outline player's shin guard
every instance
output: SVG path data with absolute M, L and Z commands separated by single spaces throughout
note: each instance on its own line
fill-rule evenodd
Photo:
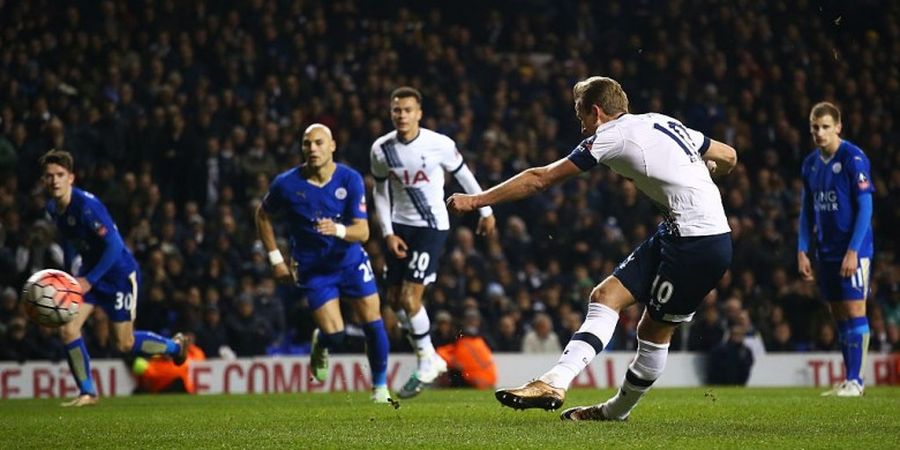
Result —
M 430 336 L 430 320 L 426 310 L 423 305 L 415 315 L 410 317 L 409 321 L 411 326 L 410 331 L 413 339 L 416 352 L 420 355 L 429 355 L 435 351 Z
M 372 374 L 372 383 L 373 387 L 386 386 L 387 363 L 389 350 L 389 342 L 383 321 L 379 319 L 375 321 L 367 323 L 363 327 L 366 338 L 367 345 L 366 350 L 369 363 Z
M 155 355 L 165 354 L 171 356 L 177 355 L 181 350 L 179 345 L 171 339 L 166 338 L 152 332 L 144 331 L 136 331 L 133 333 L 134 341 L 131 351 L 133 355 L 145 357 L 151 357 Z
M 607 416 L 614 419 L 623 419 L 627 417 L 643 395 L 647 392 L 662 373 L 666 364 L 669 344 L 658 344 L 638 339 L 638 352 L 636 357 L 629 367 L 622 385 L 617 394 L 605 404 Z
M 848 348 L 847 341 L 849 333 L 850 324 L 850 320 L 844 320 L 836 322 L 837 330 L 838 342 L 840 345 L 844 363 L 845 374 L 849 374 L 847 364 L 850 359 L 848 352 Z M 845 379 L 850 379 L 848 375 Z
M 566 346 L 556 365 L 538 379 L 556 388 L 567 389 L 573 380 L 609 342 L 612 336 L 619 318 L 619 314 L 608 306 L 597 303 L 590 303 L 585 321 Z
M 66 355 L 70 370 L 78 386 L 81 395 L 87 395 L 96 396 L 97 394 L 93 382 L 89 355 L 83 338 L 81 337 L 65 345 Z
M 864 368 L 869 340 L 870 332 L 867 316 L 848 319 L 847 324 L 847 329 L 846 336 L 842 341 L 842 348 L 844 355 L 847 373 L 846 380 L 856 380 L 862 387 L 864 376 Z

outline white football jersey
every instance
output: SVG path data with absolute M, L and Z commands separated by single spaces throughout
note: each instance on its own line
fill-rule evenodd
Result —
M 650 113 L 634 115 L 628 114 L 600 126 L 594 135 L 584 140 L 580 146 L 570 154 L 569 159 L 584 171 L 601 163 L 609 167 L 618 174 L 628 178 L 660 208 L 670 231 L 678 236 L 703 236 L 721 234 L 730 231 L 719 190 L 712 180 L 705 163 L 701 158 L 710 145 L 709 139 L 700 132 L 686 127 L 678 120 L 662 114 Z
M 371 150 L 371 171 L 374 177 L 380 180 L 389 179 L 392 204 L 391 222 L 412 226 L 434 228 L 440 230 L 449 230 L 449 220 L 444 198 L 444 171 L 454 173 L 463 167 L 464 161 L 453 140 L 446 136 L 428 129 L 420 128 L 419 136 L 404 144 L 398 139 L 396 130 L 378 138 L 374 143 Z

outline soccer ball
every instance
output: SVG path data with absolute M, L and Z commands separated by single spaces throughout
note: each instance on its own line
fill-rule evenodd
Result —
M 49 327 L 58 327 L 72 320 L 77 314 L 79 307 L 83 300 L 82 290 L 76 279 L 66 272 L 53 269 L 46 269 L 35 273 L 27 280 L 23 288 L 22 297 L 26 313 L 32 320 L 41 325 Z

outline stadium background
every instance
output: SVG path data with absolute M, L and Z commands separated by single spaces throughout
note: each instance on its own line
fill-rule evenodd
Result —
M 893 200 L 900 190 L 900 157 L 897 126 L 900 92 L 900 3 L 886 1 L 833 2 L 754 1 L 593 2 L 559 1 L 492 2 L 457 1 L 447 5 L 408 2 L 316 1 L 178 2 L 172 1 L 0 2 L 0 361 L 63 360 L 62 345 L 54 334 L 24 321 L 17 291 L 30 272 L 62 264 L 52 228 L 44 219 L 36 158 L 51 147 L 75 154 L 78 184 L 104 200 L 144 271 L 136 326 L 166 334 L 192 330 L 210 358 L 226 346 L 239 356 L 302 352 L 312 328 L 302 300 L 273 282 L 251 216 L 273 174 L 300 163 L 297 136 L 309 123 L 324 122 L 336 132 L 338 159 L 367 174 L 369 145 L 389 129 L 388 95 L 397 85 L 414 85 L 425 93 L 423 126 L 453 136 L 482 185 L 489 187 L 529 166 L 544 164 L 567 154 L 580 139 L 570 100 L 573 81 L 602 73 L 620 80 L 630 96 L 632 112 L 661 111 L 737 148 L 742 164 L 720 184 L 736 242 L 733 268 L 672 346 L 673 350 L 710 351 L 730 333 L 746 335 L 745 343 L 770 352 L 837 350 L 835 332 L 813 285 L 797 280 L 795 257 L 800 161 L 812 148 L 807 130 L 809 106 L 820 100 L 833 100 L 843 108 L 844 136 L 860 145 L 871 159 L 875 186 L 876 257 L 869 308 L 873 352 L 900 350 L 900 270 L 895 253 L 900 211 Z M 557 351 L 581 322 L 589 290 L 656 226 L 657 215 L 631 183 L 602 168 L 527 201 L 497 207 L 498 233 L 487 241 L 472 236 L 473 217 L 455 223 L 438 280 L 426 296 L 438 344 L 462 333 L 483 335 L 496 351 Z M 116 357 L 102 310 L 97 309 L 86 330 L 93 358 Z M 624 313 L 611 346 L 616 349 L 633 349 L 637 310 Z M 367 248 L 377 269 L 384 261 L 375 221 Z M 409 345 L 395 331 L 391 348 L 406 351 Z

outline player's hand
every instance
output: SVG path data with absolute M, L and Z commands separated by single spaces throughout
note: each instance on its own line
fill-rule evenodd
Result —
M 273 275 L 276 281 L 280 283 L 290 284 L 294 282 L 294 275 L 285 262 L 283 262 L 278 264 L 273 267 Z
M 91 290 L 92 286 L 91 284 L 86 278 L 82 277 L 77 277 L 76 279 L 81 288 L 82 292 L 82 294 L 85 294 Z
M 810 281 L 814 280 L 814 276 L 810 260 L 809 259 L 805 252 L 798 252 L 798 270 L 802 280 L 806 281 Z
M 476 234 L 483 236 L 489 236 L 493 234 L 495 228 L 496 220 L 495 215 L 489 215 L 491 216 L 482 217 L 479 219 L 476 231 Z
M 846 278 L 852 277 L 856 272 L 858 268 L 858 252 L 851 250 L 847 250 L 844 257 L 841 265 L 841 269 L 840 273 L 841 277 Z
M 467 194 L 455 193 L 448 198 L 446 202 L 449 211 L 454 214 L 461 214 L 473 211 L 478 208 L 475 199 L 476 196 Z
M 707 160 L 706 162 L 706 166 L 709 171 L 711 175 L 715 175 L 717 170 L 717 164 L 715 161 L 711 160 Z
M 397 258 L 401 259 L 406 257 L 407 253 L 408 247 L 404 240 L 398 236 L 394 234 L 386 236 L 386 244 L 389 251 Z
M 321 234 L 328 236 L 334 236 L 336 233 L 336 224 L 331 219 L 325 218 L 317 219 L 316 230 Z

